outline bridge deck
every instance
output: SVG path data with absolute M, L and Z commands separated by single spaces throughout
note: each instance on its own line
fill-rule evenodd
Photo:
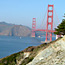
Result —
M 37 29 L 33 31 L 40 31 L 51 32 L 57 32 L 54 30 L 49 30 L 41 29 Z

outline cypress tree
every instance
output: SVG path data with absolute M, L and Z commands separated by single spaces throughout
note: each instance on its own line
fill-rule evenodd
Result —
M 65 35 L 65 19 L 63 19 L 61 23 L 61 24 L 58 25 L 57 28 L 55 28 L 56 33 L 55 31 L 54 34 L 59 35 Z

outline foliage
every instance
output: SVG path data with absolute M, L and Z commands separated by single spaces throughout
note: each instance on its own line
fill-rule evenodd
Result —
M 34 59 L 34 57 L 29 57 L 25 58 L 22 62 L 21 65 L 25 65 Z
M 65 19 L 63 19 L 61 23 L 62 24 L 58 24 L 60 25 L 56 27 L 58 28 L 55 28 L 56 33 L 55 31 L 54 34 L 61 35 L 65 35 Z
M 7 58 L 2 58 L 4 59 L 0 60 L 0 65 L 14 65 L 18 62 L 15 61 L 19 59 L 16 58 L 20 56 L 21 58 L 20 53 L 21 52 L 17 53 L 16 53 L 6 57 Z

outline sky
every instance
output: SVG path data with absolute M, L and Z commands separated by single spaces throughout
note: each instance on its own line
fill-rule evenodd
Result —
M 38 28 L 41 24 L 45 27 L 47 25 L 43 25 L 46 23 L 46 20 L 44 23 L 43 19 L 44 21 L 45 13 L 47 13 L 47 10 L 48 4 L 52 5 L 53 3 L 54 7 L 54 11 L 55 10 L 59 20 L 59 22 L 61 22 L 63 18 L 63 16 L 65 12 L 65 0 L 0 0 L 0 22 L 4 21 L 8 23 L 16 24 L 20 25 L 19 24 L 27 26 L 31 28 L 32 26 L 32 18 L 36 18 L 37 26 Z M 58 22 L 54 22 L 57 24 L 58 24 Z M 43 20 L 43 24 L 42 23 Z

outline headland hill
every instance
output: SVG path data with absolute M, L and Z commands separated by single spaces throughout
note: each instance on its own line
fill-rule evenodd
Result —
M 17 25 L 4 22 L 0 22 L 0 35 L 11 36 L 25 36 L 23 37 L 27 36 L 31 36 L 31 28 L 28 27 L 23 25 Z

